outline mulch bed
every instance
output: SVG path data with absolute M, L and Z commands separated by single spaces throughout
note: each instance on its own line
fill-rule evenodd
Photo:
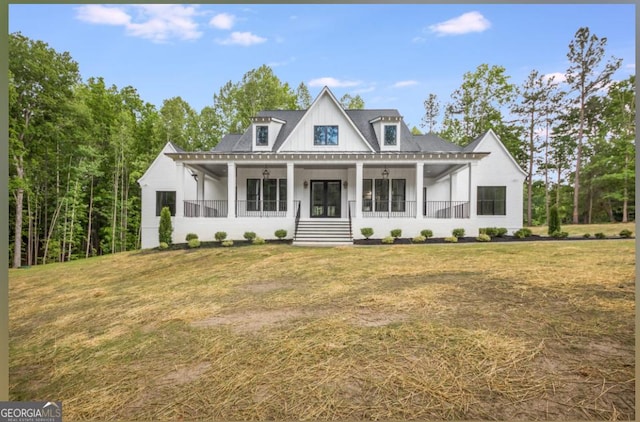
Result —
M 559 239 L 547 236 L 533 235 L 526 238 L 518 238 L 514 236 L 492 237 L 490 243 L 507 242 L 520 242 L 543 241 L 584 240 L 582 241 L 597 240 L 605 240 L 624 239 L 621 237 L 607 237 L 603 239 L 599 239 L 594 237 L 587 238 L 581 237 L 568 237 L 563 239 Z M 382 245 L 381 239 L 354 239 L 354 245 Z M 476 237 L 459 237 L 457 243 L 489 243 L 476 240 Z M 450 242 L 445 242 L 444 238 L 429 238 L 423 244 L 439 244 L 452 243 Z M 393 244 L 414 244 L 410 238 L 397 238 Z

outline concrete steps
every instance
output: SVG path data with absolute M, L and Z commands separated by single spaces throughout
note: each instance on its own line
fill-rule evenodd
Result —
M 353 240 L 348 220 L 313 219 L 307 220 L 300 220 L 298 226 L 293 243 L 295 245 L 323 246 L 346 245 L 353 245 Z

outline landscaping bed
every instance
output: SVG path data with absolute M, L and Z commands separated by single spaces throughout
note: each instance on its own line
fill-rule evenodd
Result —
M 583 237 L 576 237 L 556 238 L 548 236 L 534 235 L 524 238 L 520 238 L 513 236 L 493 237 L 490 242 L 496 243 L 501 242 L 525 242 L 548 241 L 555 241 L 578 240 L 583 241 L 626 239 L 622 237 L 610 237 L 600 238 L 591 237 L 587 238 Z M 445 238 L 430 238 L 423 242 L 417 243 L 413 242 L 411 238 L 398 238 L 391 244 L 439 244 L 452 243 L 446 241 Z M 381 239 L 354 239 L 354 245 L 379 245 L 383 244 Z M 474 237 L 459 237 L 456 243 L 488 243 L 479 241 Z

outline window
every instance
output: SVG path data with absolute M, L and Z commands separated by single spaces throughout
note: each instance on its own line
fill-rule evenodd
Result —
M 161 211 L 163 207 L 169 207 L 171 216 L 175 216 L 176 206 L 176 191 L 156 191 L 156 216 L 160 216 Z
M 362 195 L 363 193 L 362 203 L 363 211 L 368 212 L 373 211 L 373 206 L 372 202 L 373 196 L 373 183 L 372 179 L 363 179 L 363 190 Z
M 287 179 L 279 179 L 279 210 L 282 211 L 287 211 Z
M 391 191 L 392 198 L 391 211 L 400 212 L 405 212 L 406 186 L 406 179 L 393 179 L 391 185 Z
M 393 146 L 397 145 L 397 126 L 393 125 L 385 125 L 384 128 L 384 145 L 387 146 Z
M 375 211 L 389 211 L 389 179 L 375 179 Z
M 263 179 L 263 211 L 276 211 L 277 207 L 277 179 Z
M 268 146 L 268 126 L 256 126 L 256 146 Z
M 491 186 L 487 187 L 479 186 L 477 190 L 477 215 L 506 215 L 506 186 Z
M 260 179 L 247 179 L 247 211 L 259 211 L 260 203 L 259 205 L 260 197 Z
M 338 145 L 338 126 L 314 126 L 314 145 Z

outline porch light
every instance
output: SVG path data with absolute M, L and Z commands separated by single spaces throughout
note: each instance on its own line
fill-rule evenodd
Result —
M 303 183 L 303 187 L 306 189 L 307 187 L 308 189 L 309 183 L 306 179 Z
M 269 179 L 270 174 L 269 170 L 265 167 L 264 171 L 262 173 L 264 179 L 267 180 Z
M 343 182 L 343 187 L 346 189 L 348 186 L 348 182 L 346 181 Z
M 385 166 L 385 168 L 382 172 L 382 178 L 384 179 L 388 179 L 389 175 L 389 171 Z

